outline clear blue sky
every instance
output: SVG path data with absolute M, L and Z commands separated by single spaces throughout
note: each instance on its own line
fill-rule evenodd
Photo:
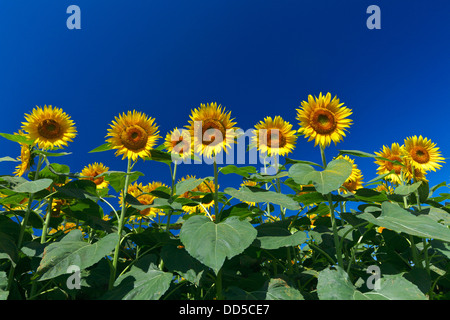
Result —
M 136 0 L 132 1 L 52 0 L 1 0 L 0 5 L 0 132 L 10 133 L 17 132 L 24 118 L 35 106 L 53 105 L 61 108 L 70 115 L 76 124 L 78 135 L 66 150 L 73 154 L 55 160 L 70 166 L 73 172 L 78 172 L 87 164 L 97 161 L 102 162 L 113 170 L 126 170 L 126 163 L 109 152 L 89 154 L 90 150 L 104 143 L 109 123 L 120 113 L 135 109 L 154 117 L 163 136 L 175 126 L 182 127 L 187 124 L 189 113 L 203 103 L 215 101 L 230 110 L 240 128 L 249 129 L 266 116 L 280 115 L 298 129 L 295 110 L 308 95 L 330 92 L 352 109 L 354 123 L 343 142 L 326 150 L 328 158 L 335 156 L 338 149 L 356 149 L 372 153 L 412 135 L 423 135 L 436 142 L 445 157 L 450 156 L 449 123 L 450 109 L 450 4 L 448 0 L 342 1 L 256 0 L 190 1 Z M 168 167 L 159 163 L 142 161 L 134 168 L 146 174 L 142 182 L 159 181 L 170 184 Z M 320 162 L 319 150 L 301 136 L 291 158 Z M 74 4 L 81 8 L 81 30 L 70 30 L 66 27 L 67 7 Z M 381 8 L 381 30 L 368 30 L 366 8 L 374 3 Z M 212 165 L 192 165 L 179 167 L 179 175 L 212 176 Z M 362 170 L 365 182 L 376 176 L 376 167 L 371 159 L 357 158 L 356 162 Z M 19 147 L 16 143 L 0 139 L 0 156 L 19 156 Z M 431 185 L 449 180 L 450 164 L 446 164 L 440 171 L 428 175 Z M 15 164 L 4 162 L 0 164 L 0 174 L 11 174 Z M 236 185 L 239 177 L 220 177 L 221 185 Z

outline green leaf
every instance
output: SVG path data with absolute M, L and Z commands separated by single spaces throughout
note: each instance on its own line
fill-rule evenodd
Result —
M 15 159 L 8 156 L 0 158 L 0 162 L 8 161 L 15 162 L 19 162 L 20 160 Z
M 45 178 L 46 179 L 39 179 L 35 181 L 27 181 L 19 184 L 14 187 L 13 190 L 20 193 L 36 193 L 49 187 L 53 182 L 53 180 Z
M 302 294 L 296 289 L 289 286 L 284 280 L 278 278 L 276 279 L 271 279 L 269 283 L 267 292 L 266 296 L 266 300 L 304 300 Z
M 350 281 L 348 275 L 338 266 L 336 270 L 326 269 L 320 272 L 318 277 L 317 292 L 320 300 L 425 300 L 426 298 L 422 292 L 414 284 L 403 278 L 401 274 L 393 275 L 386 275 L 379 279 L 379 287 L 378 289 L 363 293 L 357 290 Z
M 296 160 L 288 158 L 285 158 L 285 165 L 288 164 L 297 164 L 297 163 L 309 165 L 313 166 L 322 167 L 322 166 L 316 163 L 310 161 Z
M 13 238 L 12 238 L 8 235 L 4 233 L 0 232 L 0 259 L 9 259 L 14 266 L 17 262 L 19 257 L 18 255 L 18 251 L 17 247 Z
M 69 182 L 62 187 L 54 186 L 58 193 L 54 197 L 66 198 L 83 199 L 89 199 L 95 202 L 98 198 L 97 192 L 96 185 L 93 181 L 87 180 L 75 180 Z
M 247 221 L 242 221 L 237 217 L 231 217 L 219 223 L 214 223 L 204 216 L 192 216 L 183 225 L 180 231 L 180 239 L 189 254 L 207 266 L 213 269 L 217 275 L 227 257 L 229 259 L 243 252 L 253 242 L 257 235 L 257 230 Z
M 184 248 L 179 248 L 174 245 L 167 245 L 162 248 L 161 253 L 161 257 L 164 262 L 165 267 L 172 272 L 176 272 L 188 281 L 197 285 L 198 286 L 201 278 L 203 274 L 206 269 L 206 267 L 197 260 L 192 257 Z
M 338 159 L 330 162 L 325 170 L 321 171 L 316 171 L 312 166 L 300 163 L 292 165 L 289 171 L 289 176 L 297 183 L 303 185 L 313 184 L 317 191 L 323 194 L 327 194 L 338 189 L 345 182 L 352 172 L 352 165 L 346 160 L 342 159 Z
M 342 154 L 350 155 L 358 157 L 365 157 L 376 158 L 377 156 L 373 154 L 361 151 L 355 150 L 339 150 L 339 155 L 344 155 Z
M 156 260 L 154 255 L 146 255 L 138 260 L 138 262 L 133 265 L 130 270 L 119 277 L 114 284 L 114 288 L 103 297 L 102 300 L 158 300 L 169 288 L 173 278 L 173 274 L 159 270 L 156 265 Z
M 242 201 L 248 202 L 263 203 L 269 203 L 276 204 L 291 210 L 299 210 L 300 208 L 299 204 L 296 201 L 284 194 L 271 191 L 255 187 L 243 186 L 239 190 L 229 187 L 224 190 L 224 193 L 229 195 Z
M 203 179 L 189 178 L 191 179 L 188 179 L 178 182 L 175 187 L 176 193 L 178 195 L 182 195 L 186 192 L 190 191 L 194 189 L 202 183 L 203 183 Z
M 420 181 L 415 183 L 414 183 L 411 185 L 401 185 L 396 188 L 394 192 L 395 194 L 405 196 L 410 194 L 416 191 L 420 186 L 422 182 Z
M 33 140 L 29 140 L 23 135 L 18 134 L 14 134 L 0 133 L 0 137 L 1 136 L 11 141 L 12 141 L 29 145 L 33 143 Z
M 425 215 L 416 216 L 401 207 L 395 203 L 383 202 L 382 205 L 382 214 L 377 218 L 368 212 L 360 213 L 357 217 L 379 226 L 398 232 L 402 232 L 423 238 L 431 238 L 440 240 L 450 242 L 450 229 L 431 218 Z
M 238 167 L 234 165 L 229 165 L 225 167 L 219 169 L 220 172 L 224 174 L 230 174 L 232 173 L 237 174 L 246 178 L 248 178 L 249 177 L 251 173 L 255 173 L 257 172 L 255 167 L 251 166 L 242 167 Z
M 347 274 L 341 267 L 336 267 L 336 270 L 328 268 L 323 270 L 319 273 L 317 287 L 317 293 L 320 300 L 354 300 L 354 294 L 356 290 L 352 283 L 351 283 Z
M 103 144 L 88 152 L 91 153 L 102 152 L 111 150 L 112 148 L 111 149 L 111 145 L 110 143 L 107 143 Z
M 39 172 L 39 178 L 45 178 L 52 179 L 54 183 L 60 184 L 64 184 L 65 183 L 67 179 L 67 175 L 70 174 L 70 169 L 67 165 L 63 165 L 55 163 L 54 163 L 49 166 L 47 166 Z
M 418 287 L 409 281 L 404 278 L 400 273 L 395 275 L 386 275 L 381 278 L 379 283 L 380 287 L 379 289 L 364 293 L 363 296 L 371 300 L 426 300 L 425 295 L 420 291 Z
M 104 177 L 104 180 L 109 182 L 111 186 L 116 192 L 120 192 L 124 187 L 125 183 L 125 179 L 127 174 L 126 172 L 116 171 L 109 171 L 99 175 L 98 177 Z M 135 172 L 131 172 L 129 175 L 129 182 L 130 184 L 137 180 L 140 176 L 144 176 L 144 174 L 140 172 L 136 171 Z
M 39 280 L 40 281 L 51 279 L 66 273 L 69 266 L 74 265 L 78 266 L 82 270 L 88 268 L 96 263 L 105 256 L 111 253 L 115 247 L 118 240 L 118 235 L 114 233 L 108 235 L 93 244 L 83 241 L 83 237 L 80 230 L 73 230 L 66 235 L 61 241 L 49 244 L 46 248 L 37 271 L 41 276 Z
M 267 223 L 263 224 L 256 227 L 258 234 L 255 243 L 260 247 L 264 249 L 270 249 L 268 250 L 277 249 L 283 247 L 297 246 L 305 242 L 307 238 L 306 233 L 302 231 L 298 231 L 292 235 L 287 228 L 287 224 L 284 220 L 280 222 Z
M 0 271 L 0 301 L 2 301 L 7 300 L 9 293 L 8 289 L 7 291 L 8 281 L 8 277 L 6 273 L 7 272 Z

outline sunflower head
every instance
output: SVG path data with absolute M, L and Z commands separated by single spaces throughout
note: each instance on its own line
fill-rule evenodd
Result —
M 74 123 L 66 113 L 62 109 L 50 106 L 36 107 L 31 114 L 25 114 L 26 122 L 22 122 L 22 130 L 26 132 L 26 136 L 42 149 L 57 149 L 68 145 L 76 135 L 77 132 Z
M 379 158 L 374 163 L 378 165 L 377 172 L 378 175 L 388 174 L 389 172 L 394 171 L 394 172 L 386 176 L 385 180 L 391 181 L 393 183 L 400 184 L 401 182 L 402 173 L 404 166 L 402 147 L 397 143 L 392 143 L 391 147 L 383 146 L 381 152 L 374 152 Z
M 297 138 L 295 130 L 292 130 L 292 125 L 280 116 L 276 116 L 272 119 L 271 117 L 267 117 L 262 121 L 255 125 L 256 132 L 253 137 L 253 141 L 259 151 L 264 154 L 273 155 L 279 155 L 284 156 L 293 151 Z
M 27 171 L 28 171 L 33 164 L 32 151 L 32 146 L 29 145 L 24 143 L 20 143 L 21 147 L 21 152 L 20 157 L 17 158 L 17 161 L 20 161 L 20 164 L 17 165 L 15 170 L 14 173 L 15 176 L 21 176 Z M 24 134 L 22 130 L 20 130 L 20 132 L 15 134 L 20 135 L 24 136 Z
M 146 205 L 151 205 L 157 197 L 149 193 L 160 187 L 165 187 L 167 186 L 160 182 L 153 182 L 147 185 L 143 185 L 140 183 L 135 182 L 128 187 L 128 193 L 138 200 L 141 204 Z M 154 217 L 158 214 L 164 214 L 163 210 L 156 208 L 148 208 L 139 211 L 140 215 L 143 216 Z M 119 203 L 121 207 L 124 201 L 123 201 L 123 195 L 119 195 Z
M 302 108 L 297 109 L 297 120 L 299 120 L 300 127 L 299 132 L 309 139 L 307 141 L 315 140 L 315 147 L 318 143 L 322 147 L 330 146 L 331 140 L 336 144 L 342 140 L 345 135 L 345 130 L 351 125 L 352 120 L 347 117 L 352 114 L 352 110 L 344 106 L 337 97 L 331 98 L 331 94 L 327 93 L 324 97 L 321 92 L 318 97 L 308 96 L 308 101 L 301 102 Z
M 166 134 L 164 145 L 165 149 L 173 155 L 182 159 L 185 159 L 191 156 L 191 136 L 189 131 L 185 129 L 181 129 L 175 128 L 175 129 Z
M 352 166 L 352 171 L 350 175 L 339 190 L 346 194 L 346 193 L 350 192 L 351 193 L 355 193 L 358 189 L 362 188 L 362 186 L 363 176 L 361 171 L 354 162 L 355 161 L 346 155 L 341 155 L 335 158 L 338 159 L 343 159 L 349 162 Z
M 402 149 L 403 153 L 405 157 L 410 163 L 413 167 L 421 170 L 426 172 L 431 170 L 434 171 L 441 168 L 440 162 L 441 163 L 445 162 L 440 152 L 435 143 L 428 139 L 421 136 L 412 136 L 414 137 L 409 137 L 404 140 L 404 145 Z
M 198 200 L 202 200 L 208 193 L 215 193 L 215 184 L 211 181 L 205 180 L 195 188 L 187 192 L 180 196 L 182 198 Z M 198 213 L 196 212 L 207 213 L 204 211 L 210 208 L 214 205 L 213 198 L 211 201 L 194 206 L 188 205 L 183 206 L 183 210 L 189 213 Z M 197 178 L 193 175 L 187 175 L 186 177 L 182 177 L 178 182 L 184 181 L 189 179 L 193 179 Z
M 204 155 L 208 158 L 212 158 L 214 155 L 220 153 L 223 149 L 226 153 L 230 145 L 235 142 L 235 136 L 234 131 L 239 128 L 234 127 L 236 123 L 231 118 L 231 112 L 226 112 L 223 107 L 214 102 L 214 103 L 201 104 L 200 108 L 192 110 L 187 128 L 190 132 L 191 137 L 193 137 L 193 151 L 198 154 Z
M 135 161 L 139 158 L 145 159 L 151 156 L 150 151 L 156 144 L 159 137 L 158 126 L 155 125 L 155 119 L 147 116 L 146 114 L 133 110 L 133 112 L 129 111 L 120 115 L 110 124 L 111 128 L 108 131 L 107 137 L 111 137 L 106 140 L 110 144 L 112 149 L 116 149 L 116 156 L 123 155 L 122 159 L 128 158 Z
M 81 179 L 85 179 L 93 181 L 96 185 L 97 189 L 101 189 L 107 187 L 109 183 L 102 177 L 96 177 L 106 172 L 110 169 L 101 163 L 99 163 L 95 162 L 84 167 L 81 172 L 81 175 L 85 177 Z

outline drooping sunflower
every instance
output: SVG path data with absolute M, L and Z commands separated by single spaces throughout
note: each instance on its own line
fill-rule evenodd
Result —
M 105 141 L 111 144 L 111 148 L 116 150 L 116 156 L 123 155 L 122 159 L 129 158 L 135 161 L 139 158 L 144 159 L 151 156 L 150 151 L 156 144 L 158 139 L 160 138 L 158 128 L 159 128 L 155 123 L 155 119 L 147 116 L 146 114 L 134 110 L 122 114 L 113 121 L 106 137 L 110 137 Z
M 329 92 L 324 96 L 321 92 L 318 97 L 308 96 L 308 101 L 301 102 L 302 108 L 297 109 L 297 119 L 301 128 L 299 129 L 299 133 L 303 134 L 308 141 L 315 140 L 314 147 L 318 144 L 322 147 L 330 146 L 331 140 L 336 144 L 342 140 L 347 129 L 352 124 L 352 120 L 348 118 L 352 113 L 351 109 L 344 106 L 344 103 L 340 103 L 340 99 L 335 96 L 332 100 L 331 95 Z
M 15 176 L 22 176 L 25 172 L 29 170 L 32 165 L 33 160 L 31 156 L 31 154 L 32 146 L 29 145 L 24 143 L 20 143 L 21 147 L 21 152 L 20 156 L 16 159 L 21 162 L 16 166 L 14 173 Z M 24 135 L 23 131 L 21 130 L 16 134 L 20 135 Z
M 135 182 L 128 187 L 128 193 L 138 200 L 141 204 L 146 205 L 151 205 L 157 197 L 149 193 L 160 187 L 166 187 L 166 185 L 160 182 L 153 182 L 149 184 L 144 186 L 140 183 Z M 141 216 L 154 217 L 158 214 L 161 215 L 165 213 L 159 208 L 147 208 L 138 212 Z M 123 197 L 121 194 L 119 197 L 119 203 L 121 207 L 123 204 Z
M 354 162 L 355 161 L 346 155 L 341 155 L 335 158 L 338 159 L 343 159 L 347 161 L 352 164 L 352 170 L 350 175 L 339 190 L 344 193 L 346 194 L 349 192 L 354 193 L 355 191 L 363 187 L 362 186 L 363 176 L 361 171 Z
M 253 142 L 261 153 L 269 155 L 277 155 L 284 156 L 293 151 L 297 140 L 296 131 L 292 129 L 292 125 L 280 116 L 276 116 L 272 119 L 271 117 L 267 117 L 262 121 L 255 125 L 256 132 L 253 138 Z
M 409 160 L 411 165 L 426 172 L 431 170 L 434 171 L 441 168 L 441 166 L 439 163 L 445 162 L 436 144 L 427 138 L 424 138 L 420 135 L 419 137 L 415 136 L 409 137 L 404 140 L 404 145 L 402 149 L 404 155 L 407 160 Z
M 391 147 L 383 146 L 381 152 L 374 152 L 379 157 L 387 159 L 391 161 L 384 160 L 382 159 L 378 159 L 374 161 L 378 166 L 377 170 L 377 174 L 380 175 L 386 174 L 394 170 L 394 173 L 387 175 L 384 179 L 400 185 L 401 182 L 402 172 L 404 162 L 402 158 L 403 158 L 402 147 L 397 143 L 392 143 Z M 399 163 L 390 162 L 392 161 L 395 161 Z
M 27 138 L 33 141 L 39 148 L 47 150 L 61 148 L 68 145 L 68 142 L 72 142 L 77 133 L 73 120 L 60 108 L 45 105 L 44 108 L 36 107 L 31 114 L 25 114 L 26 122 L 22 122 L 22 129 L 26 134 Z
M 192 110 L 188 123 L 190 124 L 185 127 L 190 131 L 191 137 L 193 137 L 193 151 L 198 154 L 206 156 L 208 158 L 212 158 L 214 154 L 219 154 L 223 149 L 226 153 L 231 144 L 235 142 L 235 136 L 234 132 L 237 128 L 231 118 L 231 112 L 226 112 L 224 108 L 215 102 L 211 103 L 201 104 L 200 108 Z
M 185 159 L 191 156 L 192 152 L 191 151 L 191 136 L 189 131 L 185 129 L 180 129 L 176 128 L 166 134 L 164 143 L 165 149 L 173 155 L 180 157 L 181 159 Z
M 205 180 L 195 188 L 190 191 L 186 192 L 182 195 L 180 195 L 181 198 L 192 199 L 199 201 L 203 199 L 207 194 L 215 192 L 215 184 L 211 181 Z M 214 205 L 214 201 L 211 197 L 211 202 L 204 203 L 194 206 L 190 205 L 186 205 L 182 207 L 186 212 L 191 213 L 201 212 L 203 213 Z M 178 182 L 184 181 L 190 179 L 196 179 L 196 175 L 187 175 L 186 177 L 182 177 Z
M 89 164 L 82 169 L 81 174 L 81 175 L 86 177 L 81 179 L 86 179 L 92 181 L 96 184 L 97 189 L 99 189 L 106 188 L 109 184 L 109 182 L 105 180 L 103 176 L 99 177 L 96 177 L 106 172 L 110 169 L 107 167 L 103 165 L 105 164 L 96 162 L 92 164 Z

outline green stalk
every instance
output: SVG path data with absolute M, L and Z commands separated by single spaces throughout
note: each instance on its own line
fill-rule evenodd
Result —
M 174 164 L 174 168 L 173 171 L 169 163 L 169 165 L 171 172 L 171 181 L 172 179 L 171 186 L 171 190 L 170 197 L 172 198 L 174 193 L 174 189 L 176 176 L 177 168 L 177 164 L 176 160 Z M 173 212 L 173 210 L 169 210 L 167 217 L 166 232 L 169 233 L 170 231 L 170 219 Z
M 214 187 L 215 185 L 214 194 L 214 203 L 215 217 L 215 221 L 216 223 L 220 222 L 220 215 L 218 205 L 219 204 L 218 197 L 218 169 L 216 159 L 216 154 L 214 154 Z M 217 300 L 223 300 L 222 291 L 222 267 L 218 272 L 215 280 L 216 292 Z
M 341 247 L 339 239 L 338 233 L 334 208 L 332 200 L 332 196 L 330 192 L 329 194 L 328 192 L 327 197 L 329 205 L 331 221 L 333 233 L 336 252 L 337 257 L 338 265 L 344 268 L 344 263 L 343 261 Z M 325 170 L 327 166 L 327 164 L 324 149 L 322 145 L 320 145 L 321 156 L 323 164 L 323 169 Z
M 118 261 L 120 249 L 120 245 L 122 240 L 122 233 L 124 224 L 126 208 L 126 204 L 125 199 L 128 191 L 129 181 L 129 177 L 131 166 L 131 158 L 128 158 L 127 173 L 125 179 L 125 184 L 123 190 L 123 202 L 120 216 L 118 222 L 118 232 L 119 238 L 116 245 L 115 249 L 110 277 L 109 285 L 109 289 L 112 289 L 116 277 Z
M 21 220 L 20 231 L 19 236 L 17 244 L 17 247 L 20 251 L 22 244 L 24 235 L 26 227 L 27 227 L 29 218 L 31 212 L 31 208 L 34 196 L 34 194 L 30 193 L 26 212 L 24 217 L 22 221 Z M 38 178 L 40 169 L 44 160 L 45 156 L 41 154 L 40 153 L 35 175 L 33 181 L 36 181 Z M 9 273 L 7 291 L 9 291 L 11 287 L 13 281 L 15 269 L 16 268 L 12 265 Z
M 214 183 L 215 187 L 214 194 L 214 205 L 215 215 L 215 219 L 218 223 L 220 221 L 218 203 L 219 203 L 218 198 L 218 171 L 216 159 L 216 155 L 214 153 Z
M 48 229 L 50 221 L 52 208 L 53 197 L 50 197 L 48 203 L 47 214 L 44 222 L 42 234 L 40 243 L 43 244 L 46 242 L 46 238 L 48 233 Z

